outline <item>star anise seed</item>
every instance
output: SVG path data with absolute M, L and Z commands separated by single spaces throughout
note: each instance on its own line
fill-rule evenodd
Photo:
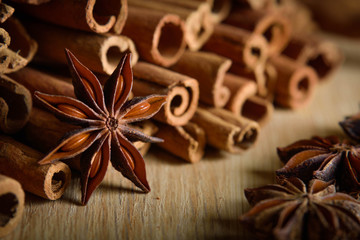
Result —
M 267 239 L 271 236 L 276 239 L 286 240 L 299 239 L 358 239 L 360 235 L 360 203 L 347 194 L 335 192 L 335 186 L 330 182 L 325 182 L 317 179 L 311 180 L 307 188 L 304 182 L 297 178 L 290 178 L 288 179 L 283 179 L 280 184 L 273 184 L 251 189 L 245 189 L 245 194 L 250 204 L 254 207 L 241 217 L 241 221 L 255 231 L 259 236 Z
M 145 192 L 149 192 L 150 188 L 146 178 L 145 163 L 140 153 L 128 139 L 150 142 L 158 142 L 163 140 L 158 138 L 147 136 L 127 124 L 148 119 L 158 112 L 166 100 L 166 96 L 158 95 L 137 98 L 127 101 L 128 96 L 132 88 L 133 78 L 130 62 L 131 55 L 127 54 L 122 58 L 119 64 L 105 84 L 103 89 L 97 77 L 76 58 L 68 49 L 65 50 L 69 66 L 73 79 L 74 91 L 77 99 L 65 96 L 58 96 L 35 92 L 35 96 L 41 104 L 54 113 L 58 118 L 83 127 L 66 134 L 62 139 L 59 145 L 49 152 L 39 163 L 46 164 L 63 159 L 71 158 L 81 153 L 81 162 L 82 204 L 86 204 L 92 193 L 103 180 L 110 160 L 115 169 L 119 171 Z

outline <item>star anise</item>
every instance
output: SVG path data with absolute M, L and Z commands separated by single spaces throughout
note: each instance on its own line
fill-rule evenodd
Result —
M 320 179 L 326 182 L 337 178 L 337 183 L 340 187 L 340 189 L 348 191 L 356 191 L 360 190 L 360 146 L 354 146 L 347 140 L 340 141 L 338 137 L 334 136 L 330 136 L 325 138 L 315 137 L 309 140 L 301 140 L 282 148 L 278 148 L 277 151 L 280 158 L 286 165 L 282 168 L 277 170 L 276 173 L 278 176 L 287 177 L 295 176 L 300 178 L 306 182 L 313 178 Z
M 339 123 L 340 125 L 348 136 L 350 136 L 350 137 L 358 142 L 360 142 L 360 113 L 354 115 L 353 116 L 347 117 L 341 122 Z
M 241 221 L 247 225 L 258 234 L 262 237 L 280 239 L 288 240 L 295 239 L 358 239 L 360 236 L 360 203 L 349 195 L 335 192 L 335 186 L 330 182 L 325 182 L 317 179 L 311 180 L 307 188 L 304 182 L 297 178 L 282 179 L 281 184 L 273 184 L 251 189 L 245 189 L 245 193 L 246 197 L 253 208 L 241 217 Z
M 103 180 L 110 160 L 114 168 L 144 191 L 149 193 L 150 189 L 146 176 L 145 164 L 142 156 L 130 141 L 140 140 L 150 142 L 162 141 L 160 139 L 147 136 L 135 129 L 131 128 L 128 124 L 134 122 L 150 118 L 157 113 L 166 100 L 165 96 L 159 95 L 154 95 L 138 98 L 127 101 L 128 96 L 132 88 L 133 80 L 132 70 L 130 64 L 130 54 L 126 54 L 105 84 L 103 89 L 97 77 L 77 59 L 70 51 L 65 50 L 69 66 L 73 79 L 74 91 L 77 99 L 65 96 L 58 96 L 35 92 L 35 97 L 47 108 L 62 120 L 82 126 L 81 128 L 66 134 L 59 145 L 47 154 L 39 163 L 46 164 L 63 159 L 71 158 L 81 153 L 82 204 L 86 204 L 92 193 Z

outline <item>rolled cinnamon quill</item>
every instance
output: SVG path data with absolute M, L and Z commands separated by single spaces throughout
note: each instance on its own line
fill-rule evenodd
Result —
M 138 62 L 133 68 L 134 79 L 133 88 L 133 92 L 135 96 L 142 96 L 156 93 L 157 94 L 162 94 L 167 95 L 167 101 L 159 112 L 159 113 L 154 116 L 155 119 L 169 124 L 175 126 L 180 126 L 186 124 L 191 118 L 195 112 L 198 104 L 199 96 L 199 84 L 195 79 L 155 65 L 143 62 Z
M 14 12 L 14 8 L 6 4 L 2 3 L 0 3 L 0 23 L 4 23 L 13 13 Z
M 111 74 L 118 64 L 122 56 L 127 52 L 132 52 L 131 64 L 135 64 L 139 58 L 133 42 L 127 37 L 119 35 L 102 35 L 78 31 L 35 21 L 27 20 L 26 25 L 27 29 L 34 37 L 39 44 L 38 54 L 37 55 L 47 62 L 65 63 L 66 65 L 67 61 L 64 53 L 64 49 L 67 48 L 76 53 L 80 61 L 93 70 L 93 71 L 105 74 Z
M 29 15 L 50 23 L 67 27 L 77 29 L 99 33 L 105 33 L 111 30 L 120 35 L 121 32 L 127 17 L 127 0 L 111 0 L 107 1 L 85 0 L 54 0 L 47 3 L 37 5 L 21 4 L 17 4 L 16 8 L 24 12 Z
M 316 85 L 318 81 L 318 77 L 315 71 L 310 67 L 302 65 L 289 58 L 285 56 L 279 56 L 271 58 L 271 62 L 276 69 L 278 76 L 275 87 L 274 94 L 274 98 L 276 104 L 283 107 L 293 108 L 293 109 L 301 107 L 307 104 L 310 100 L 313 94 Z
M 253 34 L 246 30 L 229 25 L 223 24 L 219 24 L 214 27 L 214 32 L 206 43 L 203 47 L 203 50 L 216 53 L 232 60 L 234 64 L 244 66 L 253 69 L 260 65 L 264 65 L 268 57 L 268 45 L 264 37 L 260 35 Z
M 230 95 L 230 90 L 226 87 L 223 84 L 225 74 L 229 69 L 231 65 L 231 60 L 213 53 L 207 52 L 198 52 L 186 51 L 180 59 L 172 68 L 175 71 L 189 76 L 195 78 L 199 82 L 200 92 L 200 101 L 208 105 L 218 107 L 222 107 L 226 104 L 229 99 Z
M 148 9 L 131 6 L 129 9 L 129 17 L 123 30 L 123 34 L 131 38 L 134 42 L 141 58 L 149 62 L 164 66 L 169 66 L 175 63 L 180 57 L 184 51 L 186 46 L 185 39 L 185 26 L 181 19 L 176 15 L 155 11 Z
M 38 45 L 34 39 L 32 39 L 22 24 L 17 18 L 11 17 L 1 26 L 10 34 L 11 40 L 9 47 L 14 53 L 9 55 L 13 59 L 5 72 L 8 73 L 16 71 L 23 67 L 32 60 L 38 48 Z M 19 60 L 19 57 L 23 58 L 25 60 Z M 18 63 L 21 62 L 21 64 Z
M 38 91 L 49 94 L 58 95 L 63 95 L 68 96 L 75 97 L 73 86 L 71 83 L 62 80 L 54 76 L 35 69 L 30 67 L 26 67 L 18 71 L 10 74 L 9 75 L 12 79 L 26 87 L 32 94 L 36 91 Z
M 232 113 L 224 109 L 218 108 L 210 108 L 206 109 L 202 108 L 198 108 L 191 121 L 195 123 L 205 130 L 207 144 L 208 144 L 215 148 L 227 151 L 231 153 L 238 153 L 252 146 L 256 141 L 260 130 L 259 125 L 255 122 L 244 118 L 239 116 L 236 116 Z
M 248 9 L 236 9 L 231 12 L 229 17 L 223 22 L 240 28 L 243 28 L 256 34 L 263 35 L 268 42 L 269 47 L 268 54 L 270 56 L 279 54 L 286 46 L 290 38 L 291 31 L 291 27 L 287 19 L 280 15 L 275 12 L 271 13 L 265 10 L 258 10 L 256 11 Z
M 273 108 L 272 104 L 268 101 L 264 99 L 260 98 L 256 96 L 257 90 L 256 83 L 248 79 L 233 75 L 234 74 L 226 74 L 225 77 L 224 85 L 230 89 L 231 93 L 231 97 L 226 106 L 226 110 L 227 109 L 236 115 L 248 118 L 256 122 L 260 125 L 264 125 L 270 118 L 273 112 Z
M 71 172 L 68 166 L 61 162 L 45 165 L 39 165 L 38 162 L 44 155 L 25 145 L 18 142 L 8 137 L 0 136 L 0 173 L 6 175 L 15 179 L 21 183 L 24 190 L 50 200 L 56 200 L 62 196 L 71 179 Z
M 5 133 L 14 133 L 18 131 L 25 125 L 29 118 L 30 113 L 32 108 L 32 100 L 30 92 L 23 86 L 5 75 L 0 76 L 0 130 Z
M 20 183 L 13 179 L 4 175 L 0 175 L 0 238 L 5 236 L 12 232 L 16 227 L 20 221 L 22 217 L 24 206 L 25 195 Z
M 230 12 L 232 5 L 232 1 L 230 0 L 195 0 L 197 1 L 206 2 L 209 4 L 211 12 L 211 18 L 214 23 L 219 23 L 225 19 L 228 15 Z
M 172 126 L 165 124 L 158 123 L 159 129 L 155 136 L 164 139 L 164 142 L 156 144 L 163 149 L 184 160 L 188 162 L 194 163 L 200 161 L 203 156 L 205 151 L 206 139 L 204 130 L 195 123 L 190 122 L 183 126 Z
M 132 0 L 128 2 L 130 6 L 142 7 L 154 12 L 155 11 L 165 13 L 169 13 L 174 14 L 180 17 L 185 23 L 185 28 L 186 32 L 185 39 L 188 46 L 190 50 L 195 51 L 200 49 L 210 36 L 213 30 L 213 22 L 211 18 L 210 9 L 210 5 L 206 2 L 186 0 L 181 1 L 173 0 L 147 1 L 149 0 Z
M 295 60 L 301 64 L 307 65 L 313 68 L 316 72 L 318 76 L 320 81 L 328 79 L 331 74 L 342 64 L 343 57 L 339 49 L 332 42 L 320 39 L 313 36 L 296 36 L 291 39 L 287 47 L 284 49 L 283 54 L 290 58 Z

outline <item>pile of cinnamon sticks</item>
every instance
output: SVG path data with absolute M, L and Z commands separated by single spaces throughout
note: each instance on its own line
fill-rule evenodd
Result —
M 66 69 L 66 59 L 63 48 L 68 48 L 87 66 L 98 74 L 100 80 L 111 74 L 124 54 L 131 51 L 134 78 L 133 95 L 165 94 L 168 101 L 152 122 L 148 121 L 136 126 L 147 134 L 165 139 L 157 146 L 189 162 L 198 162 L 204 155 L 206 145 L 233 153 L 239 153 L 255 144 L 261 128 L 270 118 L 273 111 L 273 105 L 293 109 L 301 107 L 308 103 L 318 82 L 325 81 L 342 63 L 342 55 L 333 44 L 320 38 L 313 33 L 315 26 L 307 9 L 295 0 L 282 1 L 268 0 L 113 0 L 106 1 L 84 0 L 16 0 L 8 2 L 13 8 L 1 3 L 1 23 L 11 16 L 15 7 L 17 19 L 12 16 L 0 28 L 1 41 L 0 46 L 0 131 L 8 135 L 18 133 L 12 137 L 0 135 L 0 174 L 7 174 L 19 181 L 25 190 L 49 199 L 56 199 L 61 196 L 70 179 L 70 171 L 66 164 L 52 164 L 45 168 L 36 164 L 43 154 L 55 146 L 62 136 L 75 126 L 65 124 L 32 102 L 32 93 L 37 90 L 49 94 L 74 96 L 70 75 Z M 143 155 L 149 150 L 149 143 L 134 142 L 136 146 Z M 37 175 L 39 182 L 27 180 L 27 174 Z M 0 175 L 0 185 L 7 183 Z M 23 67 L 33 58 L 31 66 Z M 22 202 L 20 194 L 18 204 Z

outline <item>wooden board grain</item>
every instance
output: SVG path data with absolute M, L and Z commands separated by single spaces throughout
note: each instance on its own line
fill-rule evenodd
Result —
M 249 206 L 243 194 L 244 188 L 263 185 L 274 181 L 274 170 L 278 169 L 281 165 L 276 155 L 276 147 L 285 145 L 302 138 L 308 138 L 314 135 L 326 136 L 332 134 L 343 135 L 338 123 L 344 117 L 359 111 L 360 95 L 360 55 L 350 50 L 348 59 L 331 80 L 318 86 L 312 101 L 307 107 L 294 111 L 277 109 L 272 119 L 263 129 L 256 147 L 239 155 L 233 155 L 208 149 L 205 159 L 195 164 L 185 163 L 155 147 L 146 157 L 148 179 L 152 189 L 149 194 L 143 194 L 117 172 L 112 170 L 108 172 L 105 180 L 94 193 L 87 206 L 80 206 L 80 189 L 79 176 L 75 177 L 62 199 L 55 201 L 44 200 L 30 194 L 26 195 L 26 204 L 23 219 L 14 232 L 4 238 L 5 240 L 30 239 L 193 239 L 253 239 L 240 225 L 238 219 L 241 214 L 248 210 Z M 359 44 L 355 44 L 356 49 L 360 49 Z

